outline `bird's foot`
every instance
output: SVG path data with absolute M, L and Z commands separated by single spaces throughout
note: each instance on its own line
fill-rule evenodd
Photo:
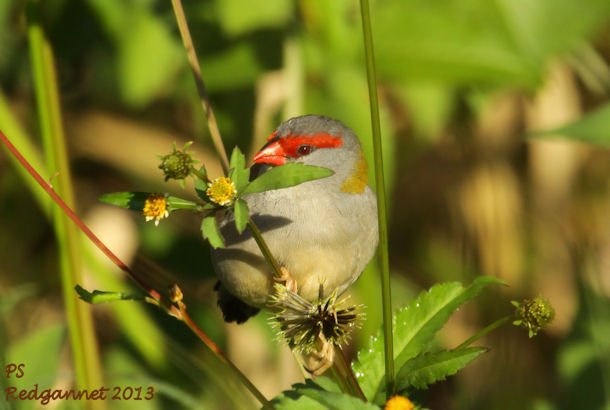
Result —
M 320 333 L 317 344 L 318 350 L 308 354 L 303 358 L 304 368 L 314 377 L 320 376 L 333 365 L 335 354 L 334 344 L 330 342 Z
M 288 269 L 282 266 L 280 269 L 281 277 L 274 277 L 274 281 L 279 283 L 283 283 L 286 288 L 293 293 L 297 293 L 298 289 L 297 283 L 288 270 Z

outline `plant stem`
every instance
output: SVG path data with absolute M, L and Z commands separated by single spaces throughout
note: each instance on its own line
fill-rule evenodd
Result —
M 226 175 L 229 169 L 229 161 L 221 136 L 218 126 L 217 121 L 210 103 L 209 98 L 202 76 L 198 58 L 193 43 L 184 11 L 182 5 L 181 0 L 172 0 L 173 8 L 179 30 L 188 58 L 200 98 L 203 110 L 207 118 L 207 122 L 214 146 L 221 159 L 221 164 Z
M 247 226 L 248 226 L 254 238 L 262 253 L 265 258 L 269 263 L 274 271 L 274 275 L 278 278 L 282 278 L 281 268 L 275 257 L 274 257 L 265 241 L 261 232 L 257 225 L 250 219 Z
M 140 305 L 117 304 L 110 307 L 115 311 L 115 315 L 126 336 L 140 352 L 145 359 L 157 369 L 164 358 L 164 354 L 152 340 L 158 340 L 160 336 L 159 331 L 153 324 Z M 31 166 L 43 175 L 49 175 L 43 163 L 42 155 L 29 136 L 22 128 L 12 112 L 5 97 L 0 93 L 0 128 L 6 134 L 11 135 L 12 142 L 18 151 L 29 161 Z M 29 189 L 30 193 L 36 201 L 40 209 L 51 222 L 53 215 L 53 202 L 50 196 L 43 190 L 39 189 L 39 185 L 29 172 L 8 149 L 4 144 L 0 144 L 7 151 L 9 160 L 13 163 L 15 171 L 22 177 L 23 182 Z M 95 258 L 91 247 L 84 247 L 85 264 L 95 272 L 96 280 L 105 288 L 117 289 L 123 286 L 121 279 L 112 273 Z M 138 330 L 134 330 L 132 323 L 139 323 Z M 145 334 L 141 331 L 145 328 Z
M 58 90 L 52 50 L 39 19 L 39 1 L 30 0 L 27 5 L 27 27 L 33 78 L 41 130 L 47 165 L 49 170 L 56 170 L 58 174 L 56 181 L 58 189 L 70 204 L 74 204 L 74 198 L 62 122 Z M 73 290 L 74 286 L 81 281 L 80 271 L 82 266 L 80 256 L 82 249 L 77 230 L 59 209 L 53 208 L 53 221 L 59 248 L 62 287 L 69 328 L 76 382 L 79 389 L 90 389 L 102 385 L 102 375 L 90 306 L 79 304 Z M 87 402 L 87 408 L 106 408 L 104 402 Z
M 201 180 L 202 181 L 206 183 L 208 183 L 209 179 L 208 179 L 207 175 L 205 175 L 197 169 L 194 167 L 191 168 L 191 173 Z
M 141 287 L 144 289 L 151 298 L 160 300 L 161 296 L 157 291 L 149 287 L 123 262 L 88 228 L 65 201 L 57 194 L 53 188 L 31 165 L 0 130 L 0 139 L 14 156 L 17 160 L 45 191 L 60 208 L 65 215 L 73 221 L 76 225 L 91 241 L 100 250 L 118 267 L 123 271 Z
M 347 392 L 353 396 L 357 397 L 366 402 L 366 397 L 363 392 L 354 374 L 352 369 L 345 356 L 341 348 L 335 346 L 335 360 L 333 364 L 333 368 L 338 374 L 341 379 L 345 381 L 345 384 L 347 388 Z
M 256 398 L 263 406 L 263 408 L 273 409 L 274 407 L 260 391 L 256 387 L 228 358 L 220 349 L 193 321 L 188 314 L 184 304 L 180 302 L 180 310 L 183 322 L 192 330 L 195 335 L 215 353 L 225 364 Z
M 481 330 L 467 339 L 454 349 L 455 350 L 467 347 L 473 343 L 486 335 L 492 331 L 514 320 L 514 315 L 508 315 L 501 318 L 492 323 Z
M 227 357 L 221 350 L 192 320 L 185 310 L 178 310 L 172 305 L 168 307 L 163 303 L 161 295 L 141 279 L 96 236 L 90 229 L 75 213 L 55 191 L 51 185 L 42 178 L 42 177 L 31 165 L 0 130 L 0 139 L 17 160 L 36 181 L 49 195 L 52 199 L 61 209 L 91 241 L 94 245 L 104 253 L 112 262 L 124 272 L 139 286 L 146 291 L 153 303 L 159 307 L 166 309 L 167 312 L 178 319 L 183 321 L 209 349 L 219 357 L 236 375 L 256 398 L 261 400 L 261 404 L 266 407 L 272 406 L 257 388 L 251 383 Z
M 228 158 L 217 123 L 216 119 L 213 112 L 202 76 L 200 67 L 197 56 L 190 33 L 182 5 L 181 0 L 172 0 L 173 7 L 176 19 L 196 84 L 204 112 L 206 114 L 208 126 L 212 137 L 215 148 L 220 157 L 225 174 L 228 174 L 229 166 Z M 282 277 L 279 263 L 272 254 L 263 237 L 261 232 L 251 219 L 248 225 L 264 257 L 270 264 L 276 277 Z M 197 171 L 194 172 L 203 180 L 206 181 Z
M 20 125 L 15 116 L 11 111 L 9 104 L 4 95 L 0 91 L 0 129 L 11 136 L 15 144 L 33 164 L 35 168 L 40 170 L 44 175 L 48 175 L 39 149 L 31 140 L 31 139 Z M 52 202 L 48 196 L 43 192 L 38 189 L 37 185 L 29 176 L 28 172 L 11 156 L 8 157 L 16 164 L 15 169 L 21 176 L 24 182 L 29 189 L 43 213 L 50 218 L 52 209 Z
M 367 77 L 369 93 L 374 153 L 375 176 L 377 195 L 379 227 L 379 255 L 381 267 L 382 300 L 383 308 L 383 323 L 386 390 L 388 398 L 394 393 L 395 378 L 393 344 L 392 311 L 388 243 L 388 232 L 386 198 L 380 124 L 378 99 L 376 81 L 376 74 L 371 24 L 368 0 L 360 0 L 367 73 Z

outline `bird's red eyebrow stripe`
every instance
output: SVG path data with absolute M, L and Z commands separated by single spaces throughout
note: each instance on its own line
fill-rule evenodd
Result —
M 299 157 L 297 151 L 300 145 L 310 145 L 316 148 L 336 148 L 342 145 L 343 142 L 341 138 L 328 133 L 321 132 L 315 134 L 306 136 L 294 135 L 290 135 L 284 138 L 282 138 L 278 141 L 287 156 L 294 157 Z

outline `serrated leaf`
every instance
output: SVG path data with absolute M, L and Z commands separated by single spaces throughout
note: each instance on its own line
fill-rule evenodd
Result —
M 306 382 L 293 385 L 293 389 L 284 393 L 278 398 L 274 400 L 274 405 L 280 409 L 319 409 L 341 410 L 345 409 L 364 410 L 378 410 L 378 407 L 372 404 L 364 402 L 357 398 L 336 390 L 332 385 L 332 391 L 327 390 L 317 383 L 311 380 L 307 380 Z
M 99 199 L 101 202 L 120 207 L 132 210 L 139 211 L 143 211 L 145 200 L 152 194 L 147 192 L 133 192 L 129 191 L 127 192 L 118 192 L 102 195 Z
M 224 240 L 218 226 L 217 221 L 215 215 L 210 215 L 203 218 L 201 225 L 201 231 L 204 239 L 207 239 L 210 244 L 213 248 L 220 248 L 224 247 Z
M 401 368 L 408 360 L 425 351 L 436 333 L 446 322 L 454 311 L 461 305 L 474 297 L 486 286 L 490 284 L 503 284 L 496 278 L 483 276 L 478 278 L 467 288 L 456 282 L 437 284 L 426 292 L 420 293 L 417 298 L 396 313 L 393 318 L 393 326 L 394 356 L 396 368 Z M 358 360 L 353 366 L 358 380 L 366 397 L 370 400 L 374 399 L 381 390 L 381 386 L 384 376 L 384 344 L 382 334 L 380 330 L 376 336 L 372 338 L 368 346 L 360 351 L 358 355 Z
M 234 182 L 236 189 L 239 195 L 249 181 L 250 173 L 250 169 L 246 167 L 246 162 L 245 157 L 238 147 L 235 147 L 232 153 L 230 161 L 230 169 L 229 178 Z
M 245 157 L 244 155 L 239 148 L 240 147 L 235 147 L 232 152 L 229 165 L 231 169 L 241 168 L 245 168 Z
M 234 208 L 234 212 L 236 228 L 239 234 L 243 232 L 248 222 L 249 218 L 249 212 L 247 203 L 242 199 L 238 199 L 235 203 Z
M 209 199 L 206 192 L 208 188 L 208 184 L 207 181 L 205 181 L 199 178 L 195 178 L 194 181 L 194 187 L 198 197 L 204 201 L 209 202 Z
M 445 380 L 447 377 L 455 374 L 473 360 L 489 350 L 480 346 L 455 350 L 448 350 L 432 353 L 426 353 L 411 359 L 397 372 L 397 387 L 398 391 L 403 391 L 412 387 L 419 389 L 424 389 L 429 385 L 439 381 Z
M 442 284 L 439 291 L 424 300 L 416 299 L 413 309 L 418 313 L 408 315 L 404 318 L 397 318 L 395 325 L 395 332 L 403 342 L 403 349 L 396 349 L 399 353 L 396 359 L 396 367 L 400 368 L 406 361 L 420 353 L 424 345 L 431 341 L 435 333 L 442 328 L 452 314 L 463 304 L 477 296 L 485 287 L 491 284 L 505 284 L 500 279 L 487 276 L 482 276 L 475 279 L 468 287 L 464 288 L 459 283 L 457 288 L 443 293 Z
M 326 168 L 314 166 L 310 166 L 300 163 L 292 163 L 272 168 L 259 176 L 247 186 L 241 194 L 244 195 L 271 190 L 285 188 L 297 185 L 304 182 L 324 178 L 335 174 L 332 170 Z
M 301 387 L 296 389 L 297 393 L 310 398 L 325 406 L 326 409 L 337 410 L 349 409 L 356 410 L 379 410 L 378 407 L 370 403 L 364 402 L 358 398 L 345 393 L 331 392 L 320 389 L 312 388 L 308 386 L 306 387 Z
M 535 132 L 529 136 L 535 138 L 564 137 L 568 139 L 602 146 L 606 147 L 610 147 L 610 104 L 606 104 L 599 109 L 589 113 L 577 121 L 562 127 L 550 130 Z
M 326 407 L 309 397 L 300 395 L 295 390 L 290 390 L 285 392 L 284 392 L 273 399 L 272 403 L 275 409 L 280 410 L 326 410 Z
M 309 397 L 302 395 L 296 391 L 296 388 L 302 384 L 294 384 L 291 389 L 283 392 L 272 400 L 272 403 L 277 410 L 325 410 L 328 408 L 317 401 Z M 331 392 L 340 392 L 340 389 L 333 380 L 323 376 L 316 378 L 315 382 L 310 381 L 325 390 Z

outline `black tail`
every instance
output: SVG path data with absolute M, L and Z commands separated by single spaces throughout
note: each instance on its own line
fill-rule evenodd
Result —
M 259 308 L 253 307 L 247 304 L 227 291 L 220 281 L 215 284 L 214 289 L 218 295 L 217 303 L 222 312 L 225 322 L 235 322 L 239 324 L 243 323 L 251 317 L 255 316 L 260 310 Z

